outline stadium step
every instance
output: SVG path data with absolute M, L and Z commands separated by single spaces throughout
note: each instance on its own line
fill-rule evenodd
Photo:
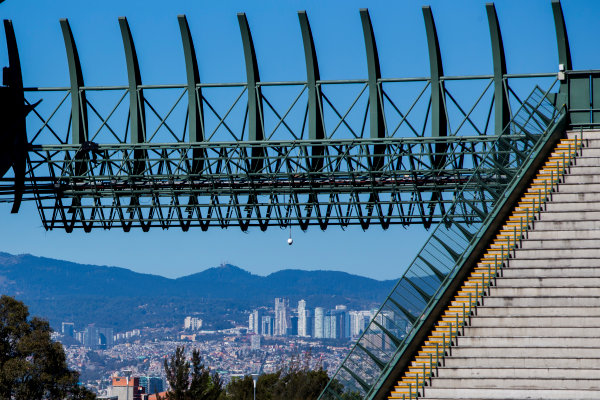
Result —
M 515 202 L 511 213 L 458 289 L 426 339 L 421 345 L 388 398 L 393 399 L 469 400 L 506 399 L 600 399 L 600 173 L 600 131 L 585 131 L 580 141 L 572 131 L 557 145 L 531 182 L 520 199 Z

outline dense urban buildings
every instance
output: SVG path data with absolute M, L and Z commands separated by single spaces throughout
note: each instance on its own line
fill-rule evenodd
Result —
M 199 350 L 202 362 L 214 372 L 218 372 L 226 383 L 234 376 L 255 373 L 270 373 L 289 367 L 290 360 L 300 359 L 312 368 L 325 368 L 330 374 L 335 371 L 351 346 L 352 340 L 363 333 L 375 312 L 366 310 L 352 310 L 344 305 L 338 305 L 333 308 L 312 305 L 303 299 L 291 308 L 289 298 L 276 298 L 272 306 L 258 307 L 245 313 L 248 322 L 236 321 L 234 328 L 212 329 L 195 316 L 187 316 L 171 327 L 134 329 L 126 332 L 114 333 L 112 329 L 91 324 L 78 331 L 76 325 L 70 322 L 61 323 L 60 333 L 55 333 L 55 337 L 66 342 L 65 349 L 70 367 L 79 371 L 81 382 L 105 399 L 116 400 L 152 399 L 152 394 L 168 390 L 163 364 L 165 358 L 173 354 L 178 346 L 185 346 L 188 358 L 193 350 Z M 388 345 L 380 334 L 374 333 L 368 342 L 384 347 Z M 381 314 L 378 323 L 386 328 L 392 316 Z
M 300 300 L 294 314 L 289 307 L 289 300 L 285 298 L 276 298 L 274 310 L 258 309 L 252 311 L 249 316 L 248 331 L 257 335 L 270 336 L 290 336 L 309 337 L 323 339 L 348 339 L 358 337 L 364 331 L 375 312 L 364 310 L 348 310 L 345 305 L 337 305 L 335 309 L 327 310 L 321 307 L 314 308 L 314 312 L 307 308 L 306 300 Z

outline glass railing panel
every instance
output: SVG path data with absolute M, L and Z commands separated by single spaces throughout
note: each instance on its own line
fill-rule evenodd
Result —
M 537 87 L 524 102 L 502 134 L 488 146 L 487 152 L 483 154 L 476 169 L 448 209 L 442 222 L 435 228 L 427 241 L 383 304 L 333 377 L 320 398 L 344 400 L 344 392 L 367 398 L 391 369 L 391 364 L 403 350 L 426 316 L 436 303 L 440 294 L 449 283 L 471 247 L 476 243 L 489 222 L 490 212 L 509 194 L 528 160 L 533 158 L 561 114 L 547 98 L 547 93 Z

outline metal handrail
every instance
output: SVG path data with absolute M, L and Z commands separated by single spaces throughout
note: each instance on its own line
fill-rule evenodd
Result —
M 489 222 L 490 213 L 486 213 L 482 211 L 481 220 L 488 214 L 488 219 L 475 230 L 468 230 L 482 221 L 471 221 L 471 226 L 458 227 L 458 234 L 447 235 L 454 221 L 446 220 L 449 227 L 442 223 L 436 228 L 411 265 L 381 307 L 367 329 L 363 333 L 342 364 L 320 397 L 321 399 L 338 397 L 329 387 L 339 386 L 340 377 L 344 374 L 350 376 L 355 382 L 354 386 L 366 396 L 372 395 L 392 367 L 406 345 L 415 333 L 421 322 L 428 314 L 437 301 L 437 297 L 447 286 L 451 280 L 452 274 L 461 263 L 464 258 L 464 253 L 473 246 L 473 242 L 478 240 L 485 222 Z M 538 135 L 533 135 L 531 139 L 533 143 L 529 149 L 528 157 L 540 150 L 542 140 L 558 120 L 560 115 L 554 107 L 544 103 L 548 93 L 536 88 L 522 106 L 496 143 L 481 161 L 480 167 L 488 163 L 499 163 L 493 159 L 494 155 L 492 148 L 506 144 L 501 141 L 503 137 L 509 135 L 516 127 L 520 130 L 524 131 L 526 125 L 533 120 L 539 125 L 540 121 L 536 121 L 537 114 L 543 112 L 545 107 L 551 108 L 551 113 L 542 132 Z M 431 293 L 426 293 L 410 280 L 420 279 L 424 284 L 427 279 L 432 279 L 423 276 L 424 270 L 420 265 L 422 259 L 427 263 L 424 257 L 428 257 L 428 252 L 438 252 L 430 258 L 446 257 L 448 264 L 452 263 L 451 268 L 445 268 L 445 279 L 439 279 L 440 283 L 434 288 L 429 281 Z M 455 259 L 449 261 L 448 254 L 453 252 L 451 248 L 447 248 L 445 254 L 439 252 L 439 247 L 435 244 L 439 240 L 438 236 L 442 236 L 449 241 L 459 240 L 460 231 L 470 239 L 459 244 L 460 249 L 457 254 L 452 255 Z M 406 335 L 400 335 L 401 330 L 394 316 L 390 318 L 386 317 L 386 313 L 389 315 L 394 312 L 405 314 L 404 321 L 411 320 L 411 326 Z M 413 290 L 413 296 L 404 306 L 394 299 L 401 289 L 405 292 Z M 379 336 L 380 345 L 377 354 L 370 352 L 364 346 L 356 347 L 362 342 L 369 342 L 375 340 Z M 374 382 L 368 383 L 358 375 L 370 373 L 367 369 L 370 362 L 377 365 L 380 370 L 377 374 L 377 368 L 371 368 L 378 376 L 370 376 Z M 347 365 L 351 367 L 353 362 L 361 357 L 357 355 L 359 351 L 367 354 L 362 356 L 361 371 L 352 371 Z M 466 194 L 461 191 L 450 211 L 455 207 L 463 206 L 468 201 L 462 198 Z M 385 352 L 386 340 L 396 343 L 396 347 L 393 353 Z M 498 177 L 514 182 L 508 186 L 511 191 L 514 186 L 515 177 L 519 175 L 518 172 L 511 176 Z M 530 102 L 534 95 L 542 92 L 541 99 L 534 104 Z M 385 329 L 386 319 L 390 319 L 390 324 L 396 324 L 392 329 Z M 410 302 L 419 302 L 419 295 L 428 301 L 420 301 L 420 305 L 411 304 Z M 386 363 L 381 368 L 382 361 L 381 356 L 387 356 Z M 437 266 L 429 265 L 429 272 L 434 271 Z M 522 163 L 520 170 L 527 165 L 527 161 Z M 470 179 L 474 179 L 479 175 L 475 172 Z M 526 113 L 527 117 L 522 117 L 522 112 Z M 383 323 L 376 322 L 379 317 Z M 445 248 L 445 244 L 440 242 L 441 246 Z M 398 337 L 394 337 L 393 333 L 396 333 Z M 536 128 L 534 125 L 528 128 Z M 393 303 L 393 308 L 389 305 Z
M 481 292 L 479 282 L 476 282 L 474 298 L 469 293 L 469 305 L 468 310 L 462 302 L 462 312 L 455 313 L 456 319 L 455 323 L 450 322 L 448 346 L 444 335 L 442 339 L 442 349 L 441 354 L 436 344 L 436 358 L 434 364 L 432 353 L 427 365 L 423 363 L 423 372 L 421 381 L 416 376 L 415 396 L 413 397 L 413 386 L 409 382 L 409 394 L 407 398 L 403 393 L 403 400 L 410 400 L 419 398 L 419 388 L 423 394 L 429 377 L 429 384 L 435 372 L 436 377 L 439 365 L 445 365 L 446 351 L 453 347 L 453 340 L 460 335 L 464 336 L 464 326 L 471 326 L 471 316 L 476 315 L 476 308 L 483 303 L 483 299 L 489 291 L 491 286 L 495 286 L 497 277 L 502 275 L 502 269 L 508 267 L 509 260 L 516 249 L 521 247 L 523 237 L 530 229 L 530 223 L 536 219 L 535 213 L 538 212 L 538 217 L 560 182 L 583 147 L 583 139 L 576 136 L 574 148 L 569 145 L 567 152 L 567 158 L 562 152 L 562 162 L 556 162 L 556 170 L 551 169 L 550 185 L 547 184 L 547 180 L 544 181 L 544 187 L 538 191 L 538 202 L 534 199 L 531 209 L 533 214 L 529 215 L 529 208 L 526 209 L 526 218 L 521 217 L 518 225 L 513 225 L 513 236 L 507 236 L 508 243 L 506 249 L 502 244 L 500 259 L 496 254 L 492 270 L 491 264 L 487 264 L 488 268 L 487 275 L 481 274 Z

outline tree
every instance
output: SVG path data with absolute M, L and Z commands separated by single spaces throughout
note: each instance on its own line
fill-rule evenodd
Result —
M 165 359 L 164 366 L 167 380 L 170 386 L 170 390 L 167 394 L 167 400 L 185 400 L 189 385 L 189 379 L 190 365 L 185 356 L 185 346 L 178 346 L 174 354 L 171 355 L 170 360 Z
M 192 364 L 185 357 L 185 346 L 178 347 L 175 352 L 170 358 L 165 360 L 164 365 L 167 378 L 171 389 L 166 396 L 166 400 L 217 400 L 221 395 L 223 391 L 223 383 L 218 373 L 211 374 L 210 368 L 205 367 L 202 363 L 202 359 L 198 350 L 193 350 L 192 355 Z
M 300 369 L 288 369 L 287 371 L 281 370 L 274 373 L 264 374 L 260 375 L 257 382 L 256 397 L 262 400 L 316 400 L 326 385 L 329 379 L 326 371 L 320 368 L 318 370 Z M 247 375 L 241 378 L 235 378 L 226 386 L 226 400 L 253 400 L 253 384 L 251 376 Z
M 223 391 L 223 384 L 218 373 L 211 375 L 210 370 L 203 365 L 199 351 L 195 349 L 192 353 L 191 381 L 189 390 L 190 398 L 194 400 L 217 400 Z
M 70 370 L 67 365 L 64 350 L 61 344 L 52 341 L 50 335 L 51 329 L 47 321 L 34 317 L 30 319 L 28 308 L 21 302 L 3 294 L 0 298 L 0 400 L 60 400 L 65 399 L 82 400 L 95 399 L 95 395 L 87 389 L 78 385 L 79 374 L 75 371 Z
M 308 370 L 303 369 L 299 370 L 293 370 L 282 376 L 273 388 L 273 399 L 300 400 L 317 399 L 322 391 L 328 383 L 329 379 L 327 372 L 323 369 L 313 370 Z

